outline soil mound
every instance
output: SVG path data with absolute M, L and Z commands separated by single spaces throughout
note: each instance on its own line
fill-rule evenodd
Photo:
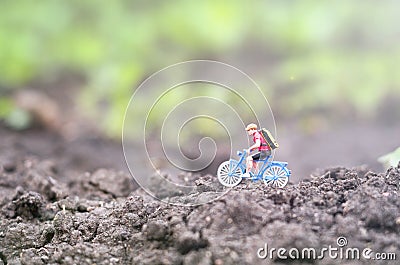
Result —
M 273 258 L 262 258 L 267 246 L 271 248 L 299 249 L 312 248 L 319 250 L 323 247 L 331 246 L 337 248 L 369 248 L 375 253 L 395 253 L 400 260 L 400 202 L 399 198 L 400 180 L 400 165 L 378 174 L 359 168 L 352 169 L 340 168 L 328 168 L 316 176 L 296 184 L 290 184 L 282 190 L 265 187 L 261 182 L 243 182 L 221 198 L 211 203 L 190 207 L 172 206 L 153 199 L 140 189 L 136 189 L 131 176 L 112 170 L 100 169 L 92 173 L 86 173 L 76 177 L 61 179 L 57 177 L 60 173 L 54 163 L 29 158 L 21 161 L 0 161 L 0 264 L 205 264 L 270 264 L 274 263 L 353 264 L 371 264 L 371 260 L 359 259 L 330 259 L 327 254 L 324 259 L 305 258 L 296 260 L 278 258 L 275 251 Z M 198 187 L 194 192 L 203 193 L 212 188 L 208 187 L 211 176 L 205 176 L 197 181 Z M 171 193 L 171 200 L 179 201 L 185 199 Z M 385 261 L 380 264 L 396 264 L 396 261 Z

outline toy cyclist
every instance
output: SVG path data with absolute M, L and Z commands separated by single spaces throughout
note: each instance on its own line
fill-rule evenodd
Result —
M 262 133 L 257 130 L 257 125 L 253 123 L 247 125 L 246 130 L 249 136 L 253 136 L 253 140 L 254 144 L 248 149 L 248 156 L 246 159 L 246 171 L 243 175 L 242 177 L 245 178 L 250 178 L 250 173 L 249 173 L 252 168 L 256 168 L 257 164 L 254 160 L 262 160 L 271 155 L 271 149 L 264 138 L 261 134 Z M 255 150 L 258 149 L 258 152 L 252 155 L 250 155 L 251 151 Z
M 257 130 L 257 125 L 253 124 L 250 124 L 245 128 L 249 135 L 253 137 L 254 144 L 248 149 L 243 150 L 243 152 L 239 151 L 237 153 L 239 160 L 232 159 L 222 162 L 217 170 L 217 176 L 220 183 L 226 187 L 233 187 L 239 184 L 244 178 L 251 179 L 254 181 L 263 180 L 264 184 L 268 186 L 283 188 L 288 182 L 291 172 L 287 167 L 287 162 L 274 161 L 270 160 L 271 151 L 279 147 L 279 146 L 270 132 L 263 128 L 261 130 Z M 257 167 L 258 162 L 262 167 L 255 173 L 251 172 L 251 169 Z M 258 153 L 250 156 L 250 152 L 257 149 Z
M 261 130 L 257 130 L 257 125 L 252 123 L 247 126 L 246 130 L 249 136 L 253 136 L 254 144 L 246 150 L 236 152 L 240 159 L 236 160 L 231 158 L 230 160 L 222 162 L 217 170 L 217 176 L 220 183 L 226 187 L 233 187 L 239 184 L 244 178 L 251 179 L 254 181 L 263 180 L 264 184 L 268 186 L 283 188 L 288 183 L 291 172 L 287 167 L 288 162 L 273 161 L 269 159 L 271 155 L 271 150 L 275 150 L 279 146 L 270 132 L 263 128 Z M 251 172 L 251 168 L 257 168 L 257 162 L 262 166 L 256 173 Z M 250 152 L 257 149 L 259 151 L 253 155 L 250 155 Z

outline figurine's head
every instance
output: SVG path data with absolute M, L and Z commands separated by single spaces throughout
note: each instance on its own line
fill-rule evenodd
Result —
M 252 123 L 248 125 L 247 124 L 246 130 L 248 134 L 249 135 L 253 135 L 254 133 L 257 129 L 257 125 L 253 123 Z

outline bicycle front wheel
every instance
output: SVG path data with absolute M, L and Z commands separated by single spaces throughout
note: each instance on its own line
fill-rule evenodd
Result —
M 218 167 L 217 174 L 218 179 L 221 184 L 227 187 L 233 187 L 237 185 L 241 182 L 242 178 L 241 176 L 243 173 L 241 168 L 237 167 L 237 163 L 229 161 L 225 161 Z

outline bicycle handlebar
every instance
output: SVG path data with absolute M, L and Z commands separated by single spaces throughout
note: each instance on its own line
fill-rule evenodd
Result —
M 247 151 L 247 149 L 243 149 L 243 151 L 237 151 L 237 155 L 239 156 L 246 155 Z

